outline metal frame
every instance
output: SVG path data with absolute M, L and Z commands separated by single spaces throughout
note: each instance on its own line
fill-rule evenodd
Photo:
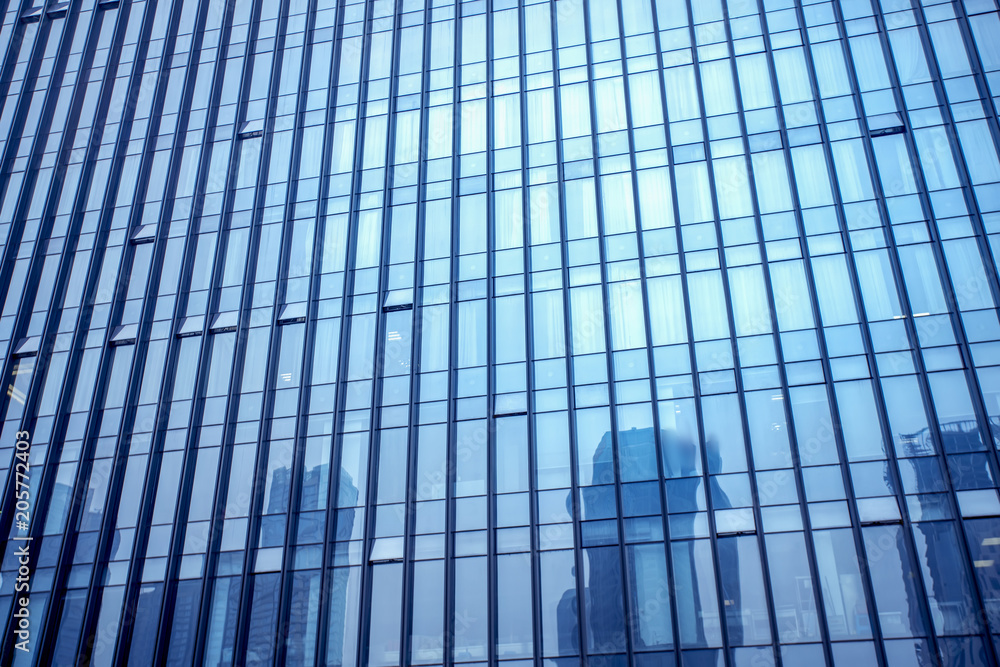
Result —
M 396 113 L 399 101 L 403 26 L 423 26 L 418 161 L 404 167 L 416 171 L 407 448 L 400 600 L 399 665 L 411 665 L 413 619 L 420 611 L 415 599 L 415 516 L 419 495 L 417 446 L 420 423 L 424 248 L 432 221 L 427 213 L 427 163 L 433 132 L 429 110 L 435 97 L 430 85 L 433 45 L 430 26 L 445 19 L 452 30 L 450 188 L 451 227 L 451 292 L 445 305 L 450 314 L 446 461 L 442 667 L 469 664 L 455 654 L 458 615 L 455 542 L 457 488 L 455 487 L 459 456 L 458 317 L 462 303 L 459 214 L 462 185 L 463 17 L 484 14 L 486 61 L 471 66 L 485 70 L 486 181 L 483 191 L 474 194 L 487 200 L 485 253 L 486 402 L 489 412 L 479 418 L 487 434 L 485 664 L 497 664 L 499 582 L 495 472 L 502 452 L 497 451 L 497 421 L 514 415 L 498 414 L 494 409 L 500 337 L 504 335 L 496 308 L 496 231 L 498 222 L 493 202 L 502 189 L 495 181 L 494 38 L 490 19 L 495 11 L 514 10 L 519 25 L 520 212 L 526 230 L 521 245 L 527 411 L 523 415 L 528 435 L 529 548 L 534 657 L 512 662 L 541 667 L 556 657 L 542 654 L 542 636 L 553 630 L 542 627 L 542 546 L 537 502 L 540 487 L 533 468 L 543 444 L 537 437 L 533 240 L 530 233 L 531 183 L 536 172 L 529 164 L 528 57 L 547 58 L 553 91 L 555 165 L 542 167 L 557 174 L 578 655 L 570 658 L 585 667 L 602 662 L 605 653 L 587 654 L 590 637 L 570 289 L 575 266 L 572 266 L 564 171 L 563 115 L 570 113 L 559 94 L 566 53 L 558 46 L 559 12 L 579 12 L 586 52 L 582 65 L 574 65 L 587 88 L 592 127 L 588 160 L 595 191 L 599 288 L 604 301 L 612 303 L 605 219 L 608 217 L 601 191 L 601 156 L 595 83 L 600 75 L 593 50 L 591 7 L 604 0 L 470 0 L 449 5 L 442 0 L 286 0 L 278 5 L 273 35 L 261 32 L 261 2 L 249 9 L 249 24 L 232 23 L 239 10 L 233 2 L 219 8 L 211 0 L 180 0 L 158 10 L 156 3 L 99 3 L 97 0 L 72 0 L 69 7 L 61 5 L 26 15 L 32 3 L 0 1 L 0 90 L 6 95 L 6 107 L 0 107 L 0 123 L 7 119 L 7 139 L 0 145 L 0 205 L 14 211 L 12 223 L 0 223 L 0 293 L 17 313 L 0 319 L 0 346 L 8 351 L 4 372 L 11 385 L 22 361 L 32 355 L 13 351 L 22 339 L 40 336 L 34 364 L 20 408 L 12 390 L 4 405 L 4 434 L 24 429 L 40 434 L 32 474 L 36 495 L 30 533 L 37 547 L 31 563 L 40 584 L 35 595 L 47 605 L 34 621 L 35 665 L 55 659 L 71 643 L 82 659 L 104 659 L 119 664 L 145 652 L 156 663 L 177 658 L 170 653 L 174 616 L 181 581 L 200 581 L 194 643 L 190 648 L 195 662 L 208 660 L 209 643 L 215 641 L 213 614 L 220 610 L 232 633 L 222 639 L 238 663 L 253 641 L 256 541 L 265 510 L 272 417 L 277 399 L 275 387 L 283 339 L 289 328 L 302 325 L 302 357 L 295 362 L 300 373 L 283 531 L 285 550 L 280 569 L 263 575 L 275 577 L 277 602 L 269 612 L 278 621 L 270 657 L 275 662 L 291 661 L 287 635 L 292 623 L 296 573 L 309 572 L 319 589 L 313 650 L 321 663 L 328 650 L 330 617 L 337 600 L 332 596 L 344 427 L 352 381 L 348 380 L 355 306 L 367 300 L 368 294 L 355 294 L 361 212 L 371 209 L 363 192 L 373 28 L 389 26 L 392 46 L 387 99 L 374 102 L 386 108 L 385 150 L 382 152 L 379 210 L 382 222 L 374 313 L 377 334 L 370 350 L 373 373 L 360 563 L 349 566 L 358 575 L 357 653 L 346 660 L 368 665 L 370 629 L 380 621 L 371 615 L 375 566 L 368 561 L 375 540 L 387 315 L 381 304 L 390 280 L 391 231 L 394 217 Z M 239 229 L 249 229 L 233 354 L 227 358 L 232 386 L 224 401 L 223 437 L 216 469 L 208 541 L 200 555 L 204 558 L 201 579 L 181 576 L 208 397 L 204 396 L 218 346 L 224 333 L 211 329 L 211 318 L 221 306 L 221 289 L 231 234 Z M 877 584 L 867 564 L 864 524 L 854 501 L 856 497 L 808 238 L 792 165 L 791 129 L 776 97 L 773 108 L 785 162 L 809 303 L 825 382 L 821 385 L 835 425 L 834 441 L 851 527 L 829 529 L 850 531 L 860 568 L 860 588 L 871 622 L 871 642 L 880 665 L 889 665 L 892 659 L 880 617 Z M 807 465 L 802 461 L 794 428 L 796 416 L 789 401 L 793 389 L 786 370 L 774 285 L 767 274 L 767 243 L 754 185 L 751 138 L 742 99 L 737 93 L 734 114 L 740 130 L 739 148 L 749 176 L 747 185 L 768 312 L 768 337 L 774 345 L 792 466 L 788 470 L 797 485 L 806 561 L 814 586 L 819 639 L 826 661 L 832 662 L 836 644 L 826 623 L 827 601 L 820 585 L 820 556 L 812 538 L 812 524 L 805 489 Z M 320 345 L 336 344 L 338 365 L 330 432 L 321 434 L 331 442 L 320 566 L 300 569 L 294 561 L 305 476 L 305 443 L 310 438 L 312 356 Z M 934 635 L 930 590 L 916 571 L 920 567 L 916 528 L 922 517 L 910 516 L 882 389 L 875 335 L 867 328 L 860 271 L 849 256 L 849 246 L 842 253 L 859 321 L 860 351 L 870 371 L 889 485 L 900 508 L 898 547 L 914 572 L 916 600 L 928 647 L 940 658 L 945 655 L 944 639 Z M 783 664 L 771 582 L 782 574 L 771 571 L 755 464 L 750 440 L 750 416 L 742 399 L 748 391 L 744 386 L 719 200 L 724 196 L 705 157 L 713 220 L 710 223 L 719 241 L 717 270 L 728 306 L 726 340 L 733 357 L 734 395 L 742 407 L 740 414 L 764 600 L 756 601 L 769 609 L 768 624 L 772 643 L 753 646 L 772 653 L 774 664 Z M 264 363 L 261 421 L 255 446 L 255 469 L 246 517 L 243 551 L 222 552 L 224 527 L 241 401 L 247 397 L 240 390 L 248 363 Z M 913 28 L 927 54 L 933 89 L 972 224 L 972 234 L 985 268 L 984 281 L 995 304 L 1000 303 L 1000 279 L 984 215 L 970 178 L 970 166 L 954 132 L 960 117 L 947 101 L 945 81 L 934 57 L 927 8 L 912 1 Z M 621 654 L 626 659 L 644 652 L 633 644 L 639 613 L 631 594 L 641 584 L 630 570 L 620 472 L 620 432 L 625 429 L 617 408 L 628 403 L 615 394 L 615 355 L 610 308 L 601 312 L 624 626 Z M 327 219 L 334 214 L 331 196 L 335 124 L 354 113 L 342 291 L 331 297 L 320 292 Z M 228 138 L 222 202 L 216 230 L 204 325 L 185 342 L 176 331 L 188 310 L 213 150 Z M 985 453 L 994 478 L 1000 473 L 987 405 L 942 240 L 934 224 L 927 223 L 930 246 L 981 434 L 989 436 Z M 620 77 L 625 101 L 624 131 L 628 141 L 627 173 L 633 191 L 631 213 L 636 221 L 637 281 L 642 303 L 649 306 L 648 272 L 637 185 L 639 166 L 628 66 L 633 35 L 624 34 L 625 7 L 617 4 Z M 167 451 L 182 451 L 165 576 L 143 582 L 154 509 L 160 489 L 162 458 Z M 839 237 L 849 243 L 851 231 L 839 190 L 829 125 L 811 48 L 815 34 L 800 3 L 790 10 L 799 24 L 803 60 L 816 107 L 819 144 L 828 170 Z M 862 109 L 860 85 L 847 40 L 851 34 L 840 6 L 831 4 L 832 22 L 825 24 L 844 57 L 865 164 L 871 174 L 876 207 L 882 220 L 889 219 L 872 142 L 885 133 L 872 129 Z M 698 438 L 706 439 L 686 250 L 683 246 L 676 164 L 672 156 L 661 166 L 671 176 L 671 209 L 681 292 L 687 306 L 684 324 Z M 703 90 L 698 37 L 705 24 L 696 25 L 693 15 L 673 34 L 662 28 L 656 2 L 650 2 L 651 32 L 640 34 L 657 50 L 649 58 L 659 76 L 666 153 L 671 151 L 668 92 L 661 75 L 670 66 L 670 38 L 683 33 L 687 41 L 695 88 Z M 934 218 L 882 10 L 873 8 L 876 34 L 888 67 L 892 95 L 903 119 L 900 134 L 907 157 L 915 165 L 916 197 L 928 221 Z M 671 535 L 662 448 L 666 443 L 656 445 L 663 541 L 652 541 L 662 549 L 670 589 L 672 647 L 660 649 L 681 666 L 690 647 L 682 646 L 672 545 L 688 538 Z M 315 226 L 304 320 L 283 321 L 281 315 L 293 256 L 292 224 Z M 740 648 L 729 634 L 723 588 L 724 565 L 718 555 L 721 540 L 736 539 L 717 532 L 708 453 L 702 447 L 700 480 L 706 497 L 707 541 L 716 555 L 713 564 L 722 646 L 715 649 L 727 664 L 733 661 L 730 649 Z M 310 66 L 319 11 L 334 11 L 332 60 L 325 92 L 326 108 L 309 111 Z M 968 49 L 971 75 L 995 147 L 1000 143 L 996 104 L 974 41 L 967 12 L 960 2 L 948 4 Z M 298 199 L 304 120 L 307 114 L 322 116 L 323 144 L 315 210 Z M 904 327 L 930 432 L 938 444 L 942 442 L 942 425 L 934 417 L 929 371 L 920 351 L 917 322 L 906 299 L 900 299 Z M 271 139 L 280 109 L 292 118 L 287 190 L 269 210 Z M 973 595 L 969 603 L 981 611 L 992 594 L 971 569 L 973 548 L 963 530 L 955 480 L 943 479 L 950 511 L 961 542 L 959 562 Z M 136 240 L 130 234 L 149 221 L 143 219 L 143 203 L 153 179 L 153 151 L 170 150 L 156 234 Z M 95 463 L 109 458 L 112 464 L 99 531 L 77 529 L 90 500 L 86 493 L 100 472 Z M 527 54 L 528 6 L 547 6 L 551 12 L 551 53 Z M 156 381 L 160 402 L 155 407 L 137 405 L 152 341 L 165 341 L 163 374 Z M 662 433 L 658 403 L 671 397 L 658 395 L 653 328 L 648 314 L 642 320 L 654 434 Z M 173 209 L 185 149 L 197 146 L 196 193 L 191 211 Z M 339 89 L 347 31 L 362 31 L 356 102 L 350 101 L 353 90 Z M 130 560 L 112 566 L 119 509 L 138 504 Z M 85 349 L 98 360 L 93 405 L 88 413 L 69 413 L 69 406 L 80 390 Z M 158 299 L 170 239 L 182 244 L 177 293 L 166 309 Z M 175 370 L 184 349 L 194 358 L 191 407 L 172 405 Z M 324 308 L 321 299 L 340 299 L 340 330 L 336 341 L 320 341 L 316 327 Z M 265 100 L 250 100 L 257 49 L 273 49 Z M 260 141 L 251 191 L 236 193 L 244 142 Z M 884 249 L 896 292 L 905 296 L 900 243 L 886 231 Z M 739 84 L 736 59 L 740 54 L 727 6 L 719 24 L 734 85 Z M 8 473 L 0 500 L 0 531 L 18 534 L 13 525 L 14 477 Z M 761 24 L 757 52 L 768 58 L 767 76 L 777 96 L 779 75 L 773 65 L 775 48 L 769 26 Z M 189 109 L 202 71 L 198 66 L 211 64 L 210 100 L 204 111 Z M 194 30 L 184 56 L 172 56 L 183 12 L 194 11 Z M 118 124 L 103 126 L 116 90 L 121 90 L 116 75 L 126 76 L 127 100 Z M 74 487 L 64 515 L 55 515 L 58 472 L 68 471 Z M 282 59 L 286 48 L 302 48 L 297 82 L 282 82 Z M 136 323 L 124 320 L 131 278 L 145 280 Z M 266 331 L 267 359 L 246 360 L 251 328 Z M 259 258 L 275 252 L 274 294 L 267 283 L 255 284 Z M 264 247 L 263 227 L 280 211 L 283 226 L 279 248 Z M 141 464 L 141 498 L 119 498 L 133 464 Z M 171 75 L 182 77 L 175 123 L 164 111 Z M 139 605 L 155 613 L 156 637 L 142 636 L 135 628 Z M 85 212 L 94 179 L 107 178 L 100 211 Z M 713 141 L 703 105 L 695 121 L 703 135 L 698 145 L 711 157 Z M 237 126 L 263 108 L 264 128 L 261 132 L 240 135 Z M 10 591 L 0 590 L 0 618 L 10 632 L 17 622 L 10 617 Z M 127 361 L 124 397 L 109 395 L 116 368 Z M 44 395 L 56 393 L 61 408 L 55 415 L 35 415 Z M 222 12 L 217 44 L 204 42 L 210 12 Z M 177 449 L 170 416 L 188 413 L 182 447 Z M 97 539 L 94 564 L 81 563 L 76 550 L 85 540 Z M 82 109 L 93 94 L 99 114 L 92 128 L 83 125 Z M 242 567 L 235 574 L 220 568 L 224 552 L 242 555 Z M 116 324 L 136 324 L 136 335 L 122 340 L 107 339 Z M 98 293 L 106 268 L 118 267 L 110 296 Z M 133 432 L 142 416 L 154 415 L 152 426 L 138 429 L 148 443 L 133 446 Z M 123 184 L 134 188 L 137 204 L 115 208 Z M 159 16 L 164 35 L 159 53 L 149 51 L 154 24 Z M 62 302 L 76 280 L 83 277 L 80 306 Z M 3 574 L 13 571 L 12 540 L 1 545 Z M 139 94 L 150 95 L 150 118 L 135 118 Z M 1000 661 L 997 645 L 983 632 L 984 651 L 991 662 Z M 79 619 L 68 626 L 76 636 L 59 636 L 66 616 L 82 609 Z M 235 588 L 219 601 L 217 582 L 227 577 Z M 190 122 L 205 115 L 203 128 L 192 144 Z M 47 522 L 64 521 L 63 534 L 45 535 Z M 66 99 L 65 129 L 57 127 L 56 107 Z M 0 647 L 0 663 L 12 660 L 15 654 L 11 643 Z M 113 631 L 112 645 L 95 652 L 95 641 Z M 948 470 L 949 453 L 938 451 L 933 456 L 944 472 Z M 51 275 L 51 292 L 35 295 L 44 275 Z M 284 83 L 296 91 L 294 100 L 278 100 Z M 143 583 L 155 583 L 160 587 L 151 597 L 144 597 Z M 65 369 L 50 362 L 54 353 L 65 353 Z M 74 207 L 69 215 L 57 213 L 68 196 Z M 762 22 L 765 18 L 764 2 L 751 3 Z M 143 91 L 144 73 L 154 73 L 153 86 Z M 80 147 L 77 132 L 83 127 L 91 139 Z M 82 607 L 63 604 L 70 590 Z M 131 179 L 129 147 L 139 171 Z M 89 81 L 99 67 L 104 72 L 100 84 Z M 76 260 L 84 261 L 81 252 L 91 248 L 81 274 Z M 121 400 L 122 408 L 103 409 L 105 402 Z M 226 74 L 242 74 L 238 85 L 226 80 Z M 39 82 L 50 76 L 47 90 L 33 90 Z M 252 191 L 250 211 L 238 210 Z M 135 44 L 124 44 L 127 32 L 138 37 Z M 238 35 L 241 46 L 230 47 L 228 39 Z M 73 181 L 71 170 L 80 165 L 79 181 Z M 109 159 L 105 176 L 97 160 Z M 135 263 L 149 253 L 148 267 Z M 0 454 L 13 450 L 0 441 Z M 69 161 L 74 150 L 83 162 Z M 25 287 L 16 281 L 23 269 Z M 115 615 L 114 627 L 104 616 Z M 88 30 L 78 22 L 91 21 Z

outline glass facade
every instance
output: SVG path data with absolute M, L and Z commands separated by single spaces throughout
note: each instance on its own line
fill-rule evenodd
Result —
M 0 398 L 1 663 L 16 665 L 327 665 L 331 667 L 545 667 L 988 666 L 1000 664 L 1000 279 L 1000 17 L 996 0 L 0 0 L 0 336 L 6 392 Z M 17 586 L 30 571 L 30 603 Z M 29 624 L 29 651 L 14 643 Z

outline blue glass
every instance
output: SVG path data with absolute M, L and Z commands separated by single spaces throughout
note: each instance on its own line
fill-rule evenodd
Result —
M 917 594 L 914 564 L 906 546 L 905 535 L 901 526 L 870 526 L 863 529 L 863 537 L 869 560 L 876 572 L 873 581 L 876 608 L 882 620 L 881 628 L 885 637 L 903 637 L 926 636 L 929 629 Z M 876 562 L 873 557 L 876 552 L 881 556 Z
M 757 541 L 755 537 L 725 537 L 718 541 L 718 555 L 721 574 L 720 583 L 724 598 L 726 634 L 729 643 L 733 646 L 770 644 L 771 640 L 768 606 L 766 600 Z M 741 652 L 740 660 L 747 660 L 750 652 Z
M 533 618 L 530 594 L 530 560 L 527 554 L 515 554 L 498 558 L 497 569 L 498 608 L 497 615 L 497 655 L 503 658 L 527 657 L 533 655 Z
M 278 596 L 277 585 L 279 581 L 279 575 L 272 574 L 254 576 L 254 595 L 251 609 L 252 621 L 255 627 L 268 627 L 274 623 L 278 612 Z M 263 634 L 255 634 L 248 639 L 247 653 L 262 661 L 267 662 L 273 660 L 275 645 Z
M 721 623 L 718 604 L 715 594 L 715 577 L 713 569 L 714 559 L 711 552 L 711 544 L 706 539 L 672 543 L 672 552 L 674 579 L 677 584 L 678 604 L 678 619 L 681 645 L 689 647 L 708 647 L 717 646 L 722 643 Z
M 587 624 L 588 653 L 594 654 L 619 652 L 625 650 L 626 643 L 623 592 L 623 584 L 620 549 L 616 547 L 586 548 L 584 554 L 586 573 L 586 588 L 587 600 L 585 616 Z
M 414 602 L 413 625 L 411 636 L 410 660 L 412 664 L 430 664 L 439 663 L 443 657 L 444 561 L 426 561 L 414 563 Z
M 541 598 L 541 628 L 543 645 L 542 649 L 545 656 L 578 655 L 580 650 L 579 620 L 575 579 L 576 567 L 572 551 L 549 551 L 540 554 L 540 572 L 542 577 Z
M 1000 609 L 993 601 L 1000 582 L 997 577 L 996 562 L 991 562 L 991 558 L 996 552 L 997 546 L 992 538 L 998 527 L 998 519 L 978 519 L 965 522 L 966 535 L 974 565 L 975 578 L 979 586 L 980 594 L 984 601 L 985 621 L 991 629 L 995 628 L 1000 620 Z
M 358 642 L 358 620 L 356 611 L 359 604 L 359 595 L 360 573 L 359 568 L 335 568 L 331 580 L 331 591 L 328 612 L 327 646 L 326 659 L 329 664 L 344 667 L 355 665 Z
M 456 641 L 451 651 L 456 660 L 463 661 L 486 657 L 487 647 L 487 616 L 485 607 L 486 563 L 485 558 L 465 558 L 454 561 L 456 581 L 460 582 L 455 591 L 455 619 L 456 627 L 462 627 L 463 631 L 456 634 Z
M 1000 429 L 1000 139 L 995 118 L 1000 91 L 997 2 L 580 0 L 513 2 L 313 0 L 236 4 L 96 1 L 83 4 L 6 2 L 0 13 L 0 340 L 6 391 L 0 395 L 0 581 L 18 582 L 20 544 L 30 544 L 32 653 L 0 644 L 0 664 L 244 664 L 514 667 L 738 665 L 990 665 L 1000 663 L 996 558 Z M 11 638 L 22 623 L 14 590 L 1 590 L 0 619 Z

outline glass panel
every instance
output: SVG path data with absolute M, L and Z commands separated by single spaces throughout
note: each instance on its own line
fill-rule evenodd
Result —
M 822 587 L 828 631 L 832 639 L 846 639 L 871 637 L 871 622 L 864 591 L 854 539 L 850 529 L 835 530 L 815 531 L 812 536 L 818 565 L 820 583 Z
M 360 568 L 333 568 L 330 583 L 330 599 L 327 641 L 327 663 L 339 667 L 353 667 L 358 663 L 356 658 L 359 626 L 358 614 L 360 595 Z M 387 565 L 382 567 L 402 567 L 397 565 Z
M 983 600 L 983 609 L 986 621 L 991 631 L 995 633 L 1000 626 L 1000 562 L 1000 539 L 1000 520 L 993 518 L 964 521 L 976 579 L 979 585 L 980 594 Z
M 586 613 L 588 632 L 588 653 L 611 653 L 625 650 L 625 620 L 622 596 L 623 588 L 620 551 L 618 547 L 585 548 L 584 561 L 585 565 L 584 578 L 587 596 Z
M 453 651 L 453 656 L 456 662 L 466 662 L 485 659 L 487 655 L 487 635 L 489 624 L 486 566 L 486 558 L 459 558 L 454 561 L 455 582 L 454 605 L 455 637 Z
M 670 588 L 663 544 L 655 543 L 628 546 L 629 588 L 630 610 L 637 622 L 630 624 L 633 645 L 636 649 L 669 648 L 673 646 L 673 634 L 671 622 Z
M 393 563 L 377 565 L 372 568 L 371 615 L 378 622 L 372 622 L 368 642 L 369 664 L 380 666 L 398 665 L 400 658 L 400 626 L 402 595 L 402 580 L 403 568 L 402 564 Z
M 573 551 L 546 551 L 539 554 L 541 592 L 541 614 L 542 651 L 544 656 L 578 655 L 580 643 L 579 630 L 579 612 L 578 608 L 574 556 Z
M 714 570 L 714 560 L 710 544 L 706 539 L 693 541 L 675 542 L 671 545 L 672 551 L 677 610 L 681 644 L 686 647 L 703 647 L 722 646 L 722 633 Z
M 497 557 L 497 643 L 496 650 L 498 658 L 526 658 L 533 656 L 533 620 L 531 600 L 531 561 L 528 554 L 516 554 Z
M 444 617 L 444 561 L 422 561 L 413 564 L 413 603 L 410 658 L 412 664 L 421 665 L 440 663 L 444 657 L 443 639 Z
M 732 645 L 752 645 L 767 644 L 771 642 L 770 621 L 756 536 L 720 538 L 718 544 L 722 591 L 728 642 Z
M 276 627 L 279 610 L 280 574 L 269 574 L 253 576 L 253 597 L 251 605 L 251 617 L 250 621 L 253 627 Z M 275 644 L 268 633 L 254 633 L 248 637 L 247 654 L 266 663 L 274 661 Z
M 820 638 L 815 588 L 809 567 L 804 534 L 799 532 L 769 534 L 765 537 L 769 571 L 773 574 L 770 581 L 779 640 L 784 643 L 794 643 L 816 641 Z
M 871 526 L 863 528 L 863 537 L 869 565 L 872 573 L 872 580 L 881 631 L 886 638 L 901 637 L 925 636 L 927 632 L 923 608 L 915 587 L 915 572 L 901 525 Z

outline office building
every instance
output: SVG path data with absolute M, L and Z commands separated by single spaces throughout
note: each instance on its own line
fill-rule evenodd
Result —
M 1000 664 L 1000 275 L 1000 20 L 995 0 L 0 0 L 0 336 L 6 392 L 0 396 L 0 620 L 0 664 L 396 667 L 542 667 L 989 666 Z M 26 548 L 31 601 L 16 590 Z

